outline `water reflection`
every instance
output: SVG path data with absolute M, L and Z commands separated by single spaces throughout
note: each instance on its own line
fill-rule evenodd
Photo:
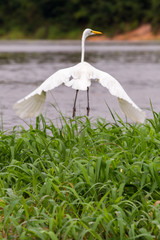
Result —
M 3 115 L 3 123 L 4 129 L 11 129 L 14 125 L 19 124 L 25 125 L 25 123 L 16 116 L 12 108 L 13 103 L 26 95 L 33 90 L 47 78 L 56 71 L 63 68 L 72 66 L 80 61 L 80 41 L 75 41 L 55 42 L 51 41 L 47 42 L 23 42 L 3 42 L 0 42 L 0 110 Z M 160 56 L 160 44 L 156 43 L 139 43 L 130 44 L 118 43 L 109 43 L 105 42 L 99 43 L 88 42 L 86 49 L 86 60 L 97 68 L 106 71 L 118 79 L 129 95 L 141 108 L 146 109 L 150 109 L 149 102 L 150 98 L 156 111 L 159 111 L 159 106 L 160 72 L 159 68 Z M 101 116 L 111 121 L 111 117 L 106 106 L 106 102 L 113 109 L 123 118 L 123 114 L 120 112 L 117 100 L 108 93 L 108 91 L 99 85 L 94 83 L 90 89 L 91 117 Z M 71 116 L 75 91 L 62 85 L 47 95 L 47 102 L 43 113 L 53 120 L 57 119 L 59 115 L 53 107 L 51 107 L 50 102 L 58 106 L 64 115 Z M 77 115 L 86 114 L 86 92 L 81 92 L 78 97 L 77 110 Z M 147 110 L 147 116 L 151 118 L 151 113 Z

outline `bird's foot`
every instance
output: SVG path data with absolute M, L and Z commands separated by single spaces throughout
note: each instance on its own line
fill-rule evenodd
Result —
M 89 116 L 90 108 L 89 107 L 85 108 L 87 109 L 87 116 Z

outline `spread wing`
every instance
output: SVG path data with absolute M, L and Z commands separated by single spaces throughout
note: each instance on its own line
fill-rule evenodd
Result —
M 119 104 L 121 109 L 124 113 L 127 116 L 132 120 L 138 122 L 143 123 L 145 119 L 145 112 L 140 109 L 131 99 L 127 94 L 123 88 L 117 80 L 107 73 L 99 70 L 93 67 L 93 75 L 92 77 L 93 79 L 98 81 L 102 86 L 107 88 L 112 95 L 118 98 Z
M 15 103 L 14 107 L 13 107 L 16 111 L 17 115 L 21 118 L 29 118 L 38 116 L 41 112 L 46 98 L 46 92 L 57 87 L 63 83 L 67 83 L 72 77 L 72 75 L 75 70 L 76 66 L 73 67 L 62 69 L 58 71 L 52 75 L 47 79 L 36 89 L 28 95 L 22 99 Z

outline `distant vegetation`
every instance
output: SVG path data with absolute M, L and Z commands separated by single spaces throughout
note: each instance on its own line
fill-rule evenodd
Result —
M 118 33 L 122 33 L 133 29 L 144 23 L 151 23 L 154 32 L 158 32 L 160 28 L 160 15 L 159 10 L 160 4 L 160 0 L 145 0 L 141 1 L 137 0 L 103 0 L 99 1 L 87 0 L 29 0 L 6 0 L 4 1 L 0 0 L 0 38 L 7 38 L 11 39 L 20 38 L 36 38 L 41 39 L 45 38 L 49 39 L 62 38 L 78 38 L 84 28 L 89 27 L 100 30 L 112 36 Z

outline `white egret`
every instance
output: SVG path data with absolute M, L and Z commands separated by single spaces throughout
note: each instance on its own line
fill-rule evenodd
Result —
M 88 36 L 96 34 L 103 34 L 100 32 L 89 29 L 85 29 L 83 33 L 82 38 L 82 43 L 81 62 L 76 65 L 75 66 L 59 70 L 52 75 L 46 80 L 36 89 L 28 95 L 19 101 L 14 105 L 14 109 L 16 110 L 17 114 L 20 118 L 29 118 L 38 116 L 41 112 L 46 98 L 46 92 L 57 87 L 62 84 L 64 84 L 68 87 L 71 87 L 76 90 L 76 93 L 73 110 L 73 117 L 75 116 L 77 95 L 79 90 L 87 91 L 87 97 L 88 101 L 87 106 L 87 115 L 89 115 L 89 88 L 92 80 L 99 82 L 102 86 L 107 88 L 112 95 L 118 98 L 119 103 L 120 107 L 124 114 L 134 121 L 143 123 L 145 119 L 145 112 L 140 109 L 130 98 L 117 80 L 107 73 L 97 69 L 88 63 L 84 61 L 85 47 L 85 40 Z

